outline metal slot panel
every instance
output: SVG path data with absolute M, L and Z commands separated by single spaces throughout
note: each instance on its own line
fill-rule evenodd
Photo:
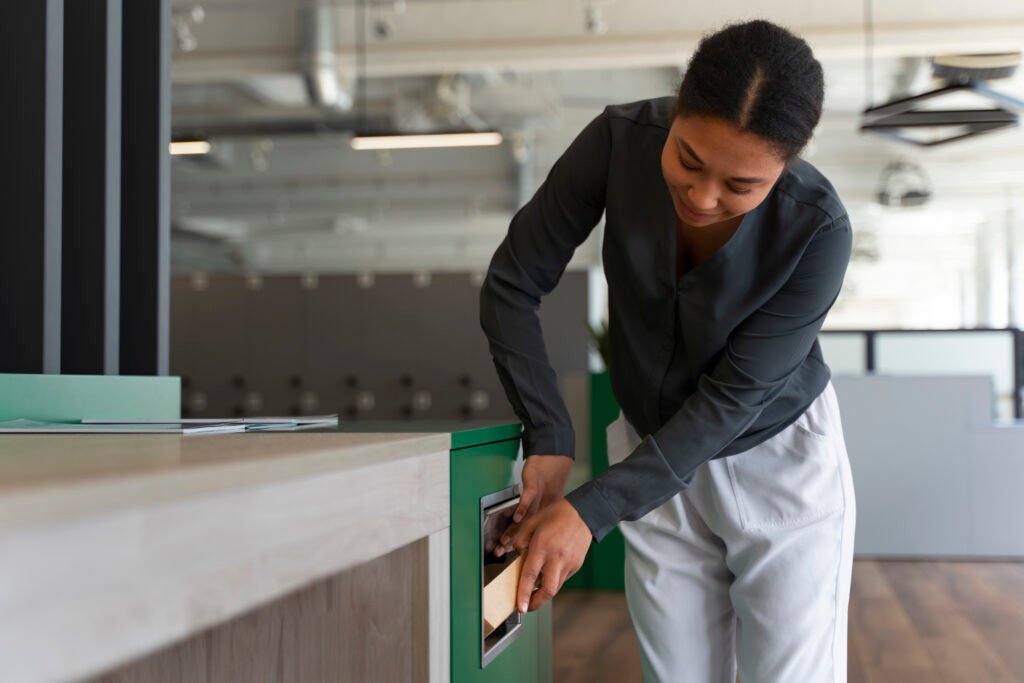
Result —
M 481 668 L 485 667 L 493 661 L 522 634 L 523 615 L 516 611 L 500 626 L 488 636 L 484 637 L 483 608 L 483 589 L 486 584 L 486 567 L 495 565 L 508 566 L 518 555 L 514 552 L 499 558 L 495 557 L 492 552 L 502 534 L 511 522 L 511 517 L 519 500 L 519 485 L 513 486 L 483 497 L 480 501 L 480 534 L 481 546 L 480 584 L 481 592 L 479 622 L 481 638 Z

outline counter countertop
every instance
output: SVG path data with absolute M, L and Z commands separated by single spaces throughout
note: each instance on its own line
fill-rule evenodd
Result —
M 322 433 L 284 432 L 180 436 L 150 435 L 33 435 L 0 437 L 0 634 L 0 666 L 6 681 L 66 680 L 90 675 L 221 622 L 304 585 L 387 553 L 449 527 L 449 451 L 452 436 L 447 433 Z
M 0 532 L 36 523 L 205 494 L 237 490 L 283 480 L 382 465 L 427 452 L 448 451 L 452 439 L 448 433 L 308 433 L 300 431 L 188 435 L 0 435 Z

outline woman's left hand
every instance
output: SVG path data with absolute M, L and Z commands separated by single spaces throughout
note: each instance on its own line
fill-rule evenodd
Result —
M 509 536 L 502 539 L 502 545 L 514 547 L 525 558 L 518 588 L 516 604 L 520 612 L 532 611 L 540 608 L 556 595 L 565 581 L 581 567 L 592 540 L 592 534 L 575 509 L 567 500 L 563 499 L 550 505 L 526 520 Z

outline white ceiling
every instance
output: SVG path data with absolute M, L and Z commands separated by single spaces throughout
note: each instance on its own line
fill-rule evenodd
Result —
M 506 134 L 506 145 L 485 149 L 393 152 L 389 155 L 351 151 L 341 133 L 292 136 L 254 133 L 213 138 L 215 153 L 204 162 L 174 161 L 172 183 L 174 224 L 209 239 L 178 239 L 179 269 L 225 266 L 268 271 L 477 270 L 484 268 L 524 192 L 531 192 L 575 134 L 606 104 L 673 93 L 683 64 L 702 33 L 728 22 L 761 15 L 804 34 L 827 68 L 827 111 L 806 156 L 834 179 L 860 227 L 869 232 L 902 221 L 872 205 L 880 172 L 888 161 L 900 158 L 919 161 L 928 173 L 939 198 L 916 224 L 942 227 L 934 241 L 906 239 L 906 229 L 888 228 L 881 237 L 883 251 L 906 253 L 924 263 L 960 263 L 963 249 L 973 249 L 978 228 L 1001 220 L 1024 192 L 1024 132 L 1016 129 L 924 152 L 857 132 L 860 113 L 868 103 L 932 88 L 926 57 L 941 53 L 1024 50 L 1024 3 L 1007 1 L 874 3 L 874 96 L 866 97 L 864 6 L 861 2 L 725 1 L 698 4 L 652 0 L 454 0 L 409 2 L 367 2 L 365 107 L 369 115 L 411 125 L 449 113 L 435 95 L 440 76 L 457 76 L 473 115 Z M 255 126 L 258 122 L 315 121 L 324 114 L 305 103 L 299 70 L 296 19 L 303 3 L 281 0 L 206 0 L 201 24 L 187 18 L 195 2 L 174 4 L 176 23 L 198 41 L 195 52 L 174 51 L 173 124 L 178 130 L 212 125 Z M 336 41 L 340 80 L 351 85 L 355 74 L 355 3 L 336 2 Z M 587 33 L 584 11 L 590 5 L 598 7 L 608 28 L 602 35 Z M 994 86 L 1024 99 L 1024 74 Z M 534 153 L 523 168 L 516 167 L 512 139 Z M 580 249 L 574 267 L 596 262 L 594 241 Z M 384 39 L 373 34 L 377 21 L 391 22 L 393 33 Z
M 412 0 L 400 2 L 335 2 L 339 56 L 343 69 L 354 66 L 355 24 L 362 5 L 370 27 L 380 19 L 392 19 L 395 30 L 387 39 L 370 38 L 367 68 L 373 76 L 399 76 L 491 69 L 532 70 L 678 65 L 684 61 L 702 34 L 729 22 L 758 17 L 770 19 L 802 33 L 823 58 L 861 56 L 864 8 L 862 2 L 822 2 L 815 0 L 723 0 L 701 3 L 660 0 Z M 294 66 L 298 9 L 307 3 L 285 0 L 205 0 L 206 20 L 194 30 L 200 49 L 175 63 L 175 78 L 202 81 L 246 73 L 285 72 Z M 1024 8 L 1020 3 L 1002 0 L 949 1 L 905 0 L 892 3 L 875 2 L 873 17 L 879 55 L 896 56 L 928 55 L 940 51 L 960 52 L 1020 49 L 1024 30 Z M 608 31 L 601 36 L 586 31 L 585 8 L 595 4 L 604 16 Z M 181 9 L 197 4 L 192 2 L 174 4 Z

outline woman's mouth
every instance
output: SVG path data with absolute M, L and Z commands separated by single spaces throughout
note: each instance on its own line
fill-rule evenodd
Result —
M 682 200 L 677 198 L 678 203 L 683 217 L 689 220 L 697 222 L 707 222 L 716 219 L 721 213 L 711 213 L 695 211 L 688 206 Z

